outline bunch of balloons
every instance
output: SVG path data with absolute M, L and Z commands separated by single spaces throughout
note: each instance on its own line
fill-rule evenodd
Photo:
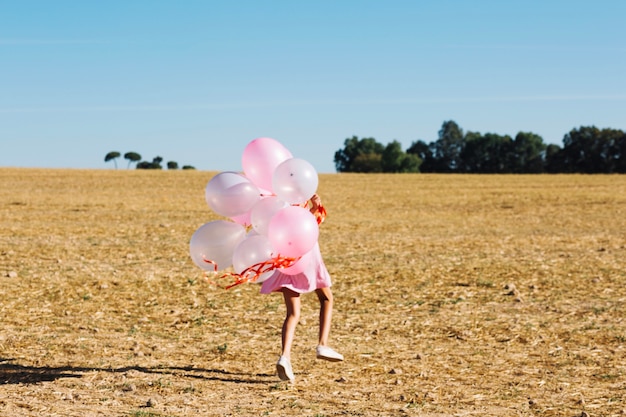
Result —
M 275 139 L 263 137 L 252 140 L 245 148 L 242 157 L 243 173 L 231 171 L 220 172 L 209 181 L 205 189 L 205 201 L 215 213 L 229 219 L 211 221 L 199 227 L 192 236 L 190 242 L 190 256 L 194 263 L 204 271 L 223 271 L 232 267 L 237 284 L 250 281 L 263 282 L 278 268 L 286 274 L 296 274 L 302 272 L 311 260 L 309 253 L 317 242 L 319 234 L 318 220 L 307 208 L 307 202 L 316 192 L 318 185 L 318 176 L 313 166 L 304 159 L 294 158 L 290 151 Z

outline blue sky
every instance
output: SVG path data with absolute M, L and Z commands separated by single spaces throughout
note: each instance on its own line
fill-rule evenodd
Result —
M 245 1 L 77 0 L 0 0 L 0 166 L 112 169 L 103 159 L 108 151 L 139 152 L 146 161 L 156 156 L 211 171 L 241 170 L 241 155 L 247 143 L 257 137 L 272 137 L 285 145 L 294 155 L 312 163 L 320 173 L 334 172 L 333 156 L 350 136 L 373 137 L 384 145 L 396 139 L 407 149 L 416 140 L 434 141 L 444 120 L 454 120 L 466 131 L 515 135 L 519 130 L 540 134 L 546 143 L 562 144 L 563 136 L 573 128 L 592 125 L 626 130 L 626 0 L 469 1 L 453 0 L 410 1 L 394 0 Z M 120 168 L 126 167 L 126 161 L 120 158 Z

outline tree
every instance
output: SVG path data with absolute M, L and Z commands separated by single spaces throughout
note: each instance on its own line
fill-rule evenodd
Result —
M 556 173 L 565 172 L 563 158 L 562 150 L 560 146 L 556 144 L 549 144 L 546 148 L 544 158 L 544 171 L 550 173 Z
M 413 155 L 418 157 L 421 162 L 419 168 L 419 172 L 433 172 L 435 166 L 435 162 L 433 156 L 432 146 L 422 140 L 417 141 L 412 143 L 410 147 L 406 151 L 408 155 Z
M 368 173 L 377 173 L 382 172 L 381 161 L 382 155 L 379 153 L 364 153 L 356 156 L 352 162 L 350 170 L 345 172 Z
M 400 172 L 402 159 L 405 154 L 402 148 L 401 143 L 396 140 L 394 140 L 385 147 L 381 156 L 381 164 L 382 172 L 391 173 L 395 173 Z
M 606 161 L 606 173 L 626 173 L 626 133 L 620 130 L 614 129 L 602 129 L 600 133 L 603 157 Z
M 382 172 L 393 173 L 398 173 L 419 172 L 419 167 L 422 161 L 416 154 L 408 154 L 402 150 L 401 144 L 396 140 L 394 140 L 385 147 L 381 157 L 381 164 Z
M 162 157 L 158 156 L 154 158 L 152 162 L 143 161 L 138 163 L 136 167 L 136 169 L 162 169 L 161 163 L 163 159 Z
M 561 170 L 557 172 L 583 173 L 606 173 L 625 172 L 624 150 L 624 131 L 609 128 L 599 129 L 594 126 L 582 126 L 577 129 L 573 129 L 563 137 L 563 146 L 558 155 L 558 160 Z
M 141 155 L 135 152 L 128 152 L 124 154 L 124 159 L 126 159 L 129 161 L 128 164 L 127 168 L 129 168 L 131 163 L 134 162 L 136 163 L 141 160 Z
M 104 160 L 106 162 L 110 162 L 108 161 L 113 160 L 116 170 L 117 168 L 117 164 L 116 159 L 120 157 L 120 152 L 114 151 L 110 151 L 112 152 L 107 153 Z
M 621 134 L 616 135 L 613 145 L 613 153 L 615 161 L 615 173 L 626 173 L 626 132 L 620 131 Z
M 516 173 L 541 173 L 544 169 L 544 164 L 543 155 L 546 147 L 541 136 L 528 132 L 519 132 L 514 139 L 512 153 L 510 160 L 511 168 L 511 172 Z
M 600 169 L 605 161 L 598 149 L 600 146 L 600 130 L 594 126 L 589 127 L 581 127 L 578 129 L 573 129 L 563 137 L 563 141 L 564 145 L 562 151 L 566 172 L 579 173 L 593 173 L 602 172 Z
M 461 155 L 464 145 L 464 138 L 462 129 L 454 121 L 450 120 L 443 123 L 439 133 L 439 137 L 432 148 L 435 168 L 436 172 L 458 172 L 461 167 Z
M 401 162 L 401 172 L 410 173 L 416 173 L 420 172 L 420 167 L 423 161 L 416 155 L 406 153 Z
M 486 156 L 486 147 L 484 143 L 484 137 L 478 132 L 470 132 L 472 131 L 466 133 L 464 141 L 465 141 L 464 147 L 461 156 L 463 163 L 463 172 L 474 173 L 479 173 L 484 172 L 484 164 L 488 156 Z
M 511 157 L 512 141 L 511 137 L 507 135 L 503 136 L 497 134 L 489 133 L 483 135 L 475 132 L 469 132 L 465 137 L 465 144 L 461 154 L 462 167 L 464 172 L 477 173 L 511 173 L 510 163 Z
M 174 161 L 168 161 L 167 164 L 167 168 L 170 170 L 174 170 L 178 169 L 178 163 Z
M 356 136 L 344 140 L 344 148 L 337 151 L 334 156 L 335 167 L 338 172 L 381 172 L 380 161 L 385 145 L 380 144 L 373 138 L 366 138 L 360 139 Z
M 182 170 L 195 170 L 195 167 L 190 165 L 184 165 L 182 168 Z

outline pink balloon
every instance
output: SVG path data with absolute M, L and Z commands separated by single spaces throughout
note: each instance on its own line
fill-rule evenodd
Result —
M 280 210 L 289 206 L 286 202 L 274 196 L 270 196 L 262 199 L 253 206 L 250 215 L 250 223 L 255 231 L 262 235 L 268 235 L 268 226 L 273 216 Z
M 292 204 L 296 204 L 305 202 L 311 198 L 316 191 L 318 186 L 318 176 L 316 170 L 308 161 L 297 158 L 291 158 L 286 160 L 276 167 L 272 178 L 273 189 L 278 197 Z
M 313 259 L 312 250 L 303 255 L 300 259 L 291 266 L 286 268 L 280 268 L 279 271 L 285 274 L 290 275 L 295 275 L 304 272 L 308 268 L 311 263 Z
M 319 227 L 314 215 L 307 209 L 297 206 L 289 206 L 278 211 L 272 218 L 268 226 L 268 237 L 274 248 L 279 255 L 286 257 L 299 257 L 310 251 L 314 246 L 318 239 L 319 233 Z
M 248 144 L 244 150 L 242 157 L 242 165 L 244 173 L 257 187 L 267 190 L 272 191 L 272 175 L 277 166 L 284 161 L 292 157 L 291 152 L 280 143 L 274 139 L 265 137 L 261 137 L 253 140 Z
M 246 177 L 238 173 L 229 171 L 225 171 L 214 176 L 208 183 L 205 189 L 205 199 L 210 208 L 218 214 L 227 217 L 235 217 L 244 214 L 249 211 L 256 202 L 261 198 L 259 189 Z
M 195 231 L 190 240 L 190 255 L 194 264 L 206 271 L 214 271 L 217 264 L 217 270 L 223 270 L 229 267 L 232 263 L 232 258 L 235 247 L 246 237 L 246 231 L 244 227 L 238 224 L 224 220 L 217 220 L 205 224 L 201 226 Z M 214 264 L 207 261 L 212 261 Z

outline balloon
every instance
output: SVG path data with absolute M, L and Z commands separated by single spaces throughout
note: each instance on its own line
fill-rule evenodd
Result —
M 264 198 L 256 203 L 253 207 L 250 214 L 250 223 L 257 232 L 262 235 L 267 235 L 268 231 L 267 231 L 269 223 L 274 215 L 281 209 L 288 207 L 288 204 L 284 201 L 275 196 L 270 196 Z
M 275 139 L 264 137 L 252 140 L 245 148 L 242 157 L 242 165 L 244 173 L 257 187 L 272 191 L 272 176 L 274 171 L 279 164 L 288 159 L 292 158 L 291 152 Z
M 291 266 L 286 268 L 280 268 L 279 271 L 285 274 L 290 275 L 295 275 L 304 272 L 308 268 L 312 261 L 313 257 L 312 250 L 306 253 L 298 260 Z
M 218 271 L 228 268 L 232 263 L 233 252 L 236 246 L 245 238 L 246 232 L 244 227 L 236 223 L 224 220 L 216 220 L 205 224 L 199 227 L 192 236 L 190 242 L 190 255 L 193 262 L 203 270 L 212 271 L 216 270 L 216 268 L 213 264 L 205 261 L 211 261 L 215 263 Z
M 281 163 L 275 170 L 273 174 L 272 181 L 273 190 L 278 197 L 292 204 L 297 204 L 307 201 L 316 192 L 318 185 L 318 176 L 316 170 L 310 163 L 305 160 L 297 158 L 291 158 Z
M 214 176 L 208 183 L 205 189 L 205 199 L 210 208 L 218 214 L 227 217 L 234 217 L 242 215 L 249 211 L 252 207 L 260 198 L 260 191 L 248 178 L 238 173 L 229 171 L 225 171 Z
M 252 235 L 240 242 L 234 250 L 233 257 L 233 267 L 236 273 L 240 274 L 250 267 L 256 266 L 262 269 L 269 267 L 269 265 L 265 266 L 258 265 L 271 259 L 273 254 L 273 249 L 269 240 L 266 236 L 258 235 Z M 274 271 L 271 270 L 260 275 L 254 282 L 261 283 L 271 276 Z
M 297 206 L 289 206 L 278 211 L 272 218 L 268 226 L 268 237 L 272 245 L 278 254 L 285 257 L 298 257 L 302 256 L 313 248 L 318 239 L 319 233 L 319 228 L 314 215 L 307 209 Z
M 231 220 L 245 227 L 251 226 L 251 211 L 235 216 L 231 217 Z

